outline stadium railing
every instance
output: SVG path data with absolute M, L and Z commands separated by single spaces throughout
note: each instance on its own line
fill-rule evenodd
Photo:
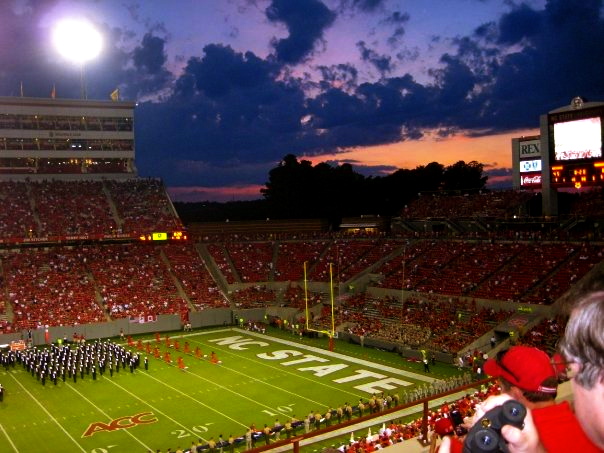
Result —
M 349 421 L 345 421 L 307 433 L 296 435 L 290 438 L 277 441 L 268 445 L 258 446 L 248 451 L 255 453 L 269 451 L 273 452 L 292 451 L 296 453 L 300 452 L 300 447 L 336 437 L 343 437 L 357 430 L 363 430 L 387 420 L 395 420 L 408 415 L 403 413 L 408 409 L 417 406 L 421 406 L 422 417 L 421 438 L 415 439 L 424 445 L 428 445 L 428 419 L 431 403 L 437 400 L 444 400 L 441 404 L 455 402 L 445 398 L 470 389 L 476 389 L 493 381 L 491 378 L 473 382 L 456 388 L 407 403 L 372 414 L 354 418 Z M 257 441 L 264 439 L 262 434 Z

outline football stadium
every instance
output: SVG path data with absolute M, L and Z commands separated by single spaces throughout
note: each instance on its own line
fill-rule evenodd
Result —
M 330 451 L 371 451 L 389 448 L 406 452 L 432 450 L 450 410 L 469 416 L 480 402 L 500 389 L 483 368 L 485 361 L 514 345 L 535 346 L 553 356 L 576 294 L 603 281 L 604 244 L 601 237 L 604 204 L 602 198 L 602 103 L 575 103 L 543 116 L 541 137 L 519 138 L 512 143 L 516 189 L 496 192 L 421 194 L 395 218 L 362 217 L 345 219 L 335 228 L 327 228 L 323 220 L 183 223 L 161 180 L 138 177 L 135 163 L 134 102 L 5 97 L 0 99 L 0 195 L 4 208 L 0 212 L 0 310 L 1 354 L 0 451 L 42 451 L 123 452 L 146 451 Z M 591 185 L 594 189 L 574 198 L 566 218 L 556 216 L 558 190 Z M 574 126 L 592 137 L 582 153 L 554 147 L 555 142 L 571 148 L 566 138 Z M 525 215 L 538 193 L 546 216 L 535 218 Z

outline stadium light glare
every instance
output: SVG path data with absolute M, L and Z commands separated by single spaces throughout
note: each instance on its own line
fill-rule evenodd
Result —
M 53 41 L 56 48 L 61 55 L 69 60 L 79 64 L 85 63 L 97 57 L 101 52 L 103 43 L 101 35 L 91 23 L 85 20 L 77 19 L 64 19 L 56 24 L 53 31 Z
M 97 29 L 88 21 L 81 19 L 65 19 L 58 22 L 53 29 L 52 38 L 55 47 L 59 53 L 65 58 L 79 65 L 80 69 L 81 97 L 87 99 L 84 71 L 85 64 L 99 55 L 103 46 L 103 40 L 101 35 Z

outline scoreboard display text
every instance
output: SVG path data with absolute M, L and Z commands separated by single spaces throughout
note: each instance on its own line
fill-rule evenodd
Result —
M 188 238 L 186 232 L 182 231 L 174 231 L 170 232 L 154 232 L 140 235 L 139 238 L 140 241 L 148 242 L 152 242 L 179 241 L 186 241 Z
M 586 186 L 604 185 L 604 161 L 588 163 L 571 163 L 560 165 L 555 165 L 551 167 L 551 185 L 555 187 L 569 187 L 580 188 Z

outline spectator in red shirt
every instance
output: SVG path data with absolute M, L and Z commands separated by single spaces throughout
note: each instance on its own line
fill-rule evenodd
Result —
M 525 346 L 515 346 L 507 350 L 500 351 L 495 359 L 490 359 L 485 362 L 484 369 L 487 374 L 498 378 L 502 391 L 531 409 L 543 407 L 555 404 L 558 382 L 556 370 L 548 354 L 537 348 Z
M 604 303 L 604 291 L 596 291 L 586 295 L 575 305 L 565 331 L 560 350 L 569 364 L 571 383 L 573 391 L 575 412 L 581 426 L 588 437 L 597 447 L 600 451 L 604 451 Z
M 508 442 L 511 453 L 547 452 L 552 453 L 576 451 L 592 453 L 604 451 L 604 356 L 604 290 L 583 296 L 574 308 L 567 326 L 561 347 L 562 354 L 569 364 L 569 372 L 567 377 L 571 379 L 574 398 L 574 414 L 567 401 L 560 404 L 540 403 L 535 407 L 532 401 L 525 402 L 528 409 L 523 430 L 510 426 L 502 427 L 501 433 Z M 543 376 L 555 374 L 559 365 L 554 363 L 545 364 L 545 358 L 534 359 L 541 355 L 524 346 L 525 350 L 509 351 L 497 360 L 489 360 L 485 365 L 486 373 L 497 376 L 502 376 L 522 392 L 511 391 L 517 398 L 525 398 L 535 391 L 553 394 L 554 389 Z M 510 393 L 489 398 L 477 412 L 477 422 L 485 412 L 511 398 Z M 461 451 L 459 443 L 445 437 L 440 452 Z

